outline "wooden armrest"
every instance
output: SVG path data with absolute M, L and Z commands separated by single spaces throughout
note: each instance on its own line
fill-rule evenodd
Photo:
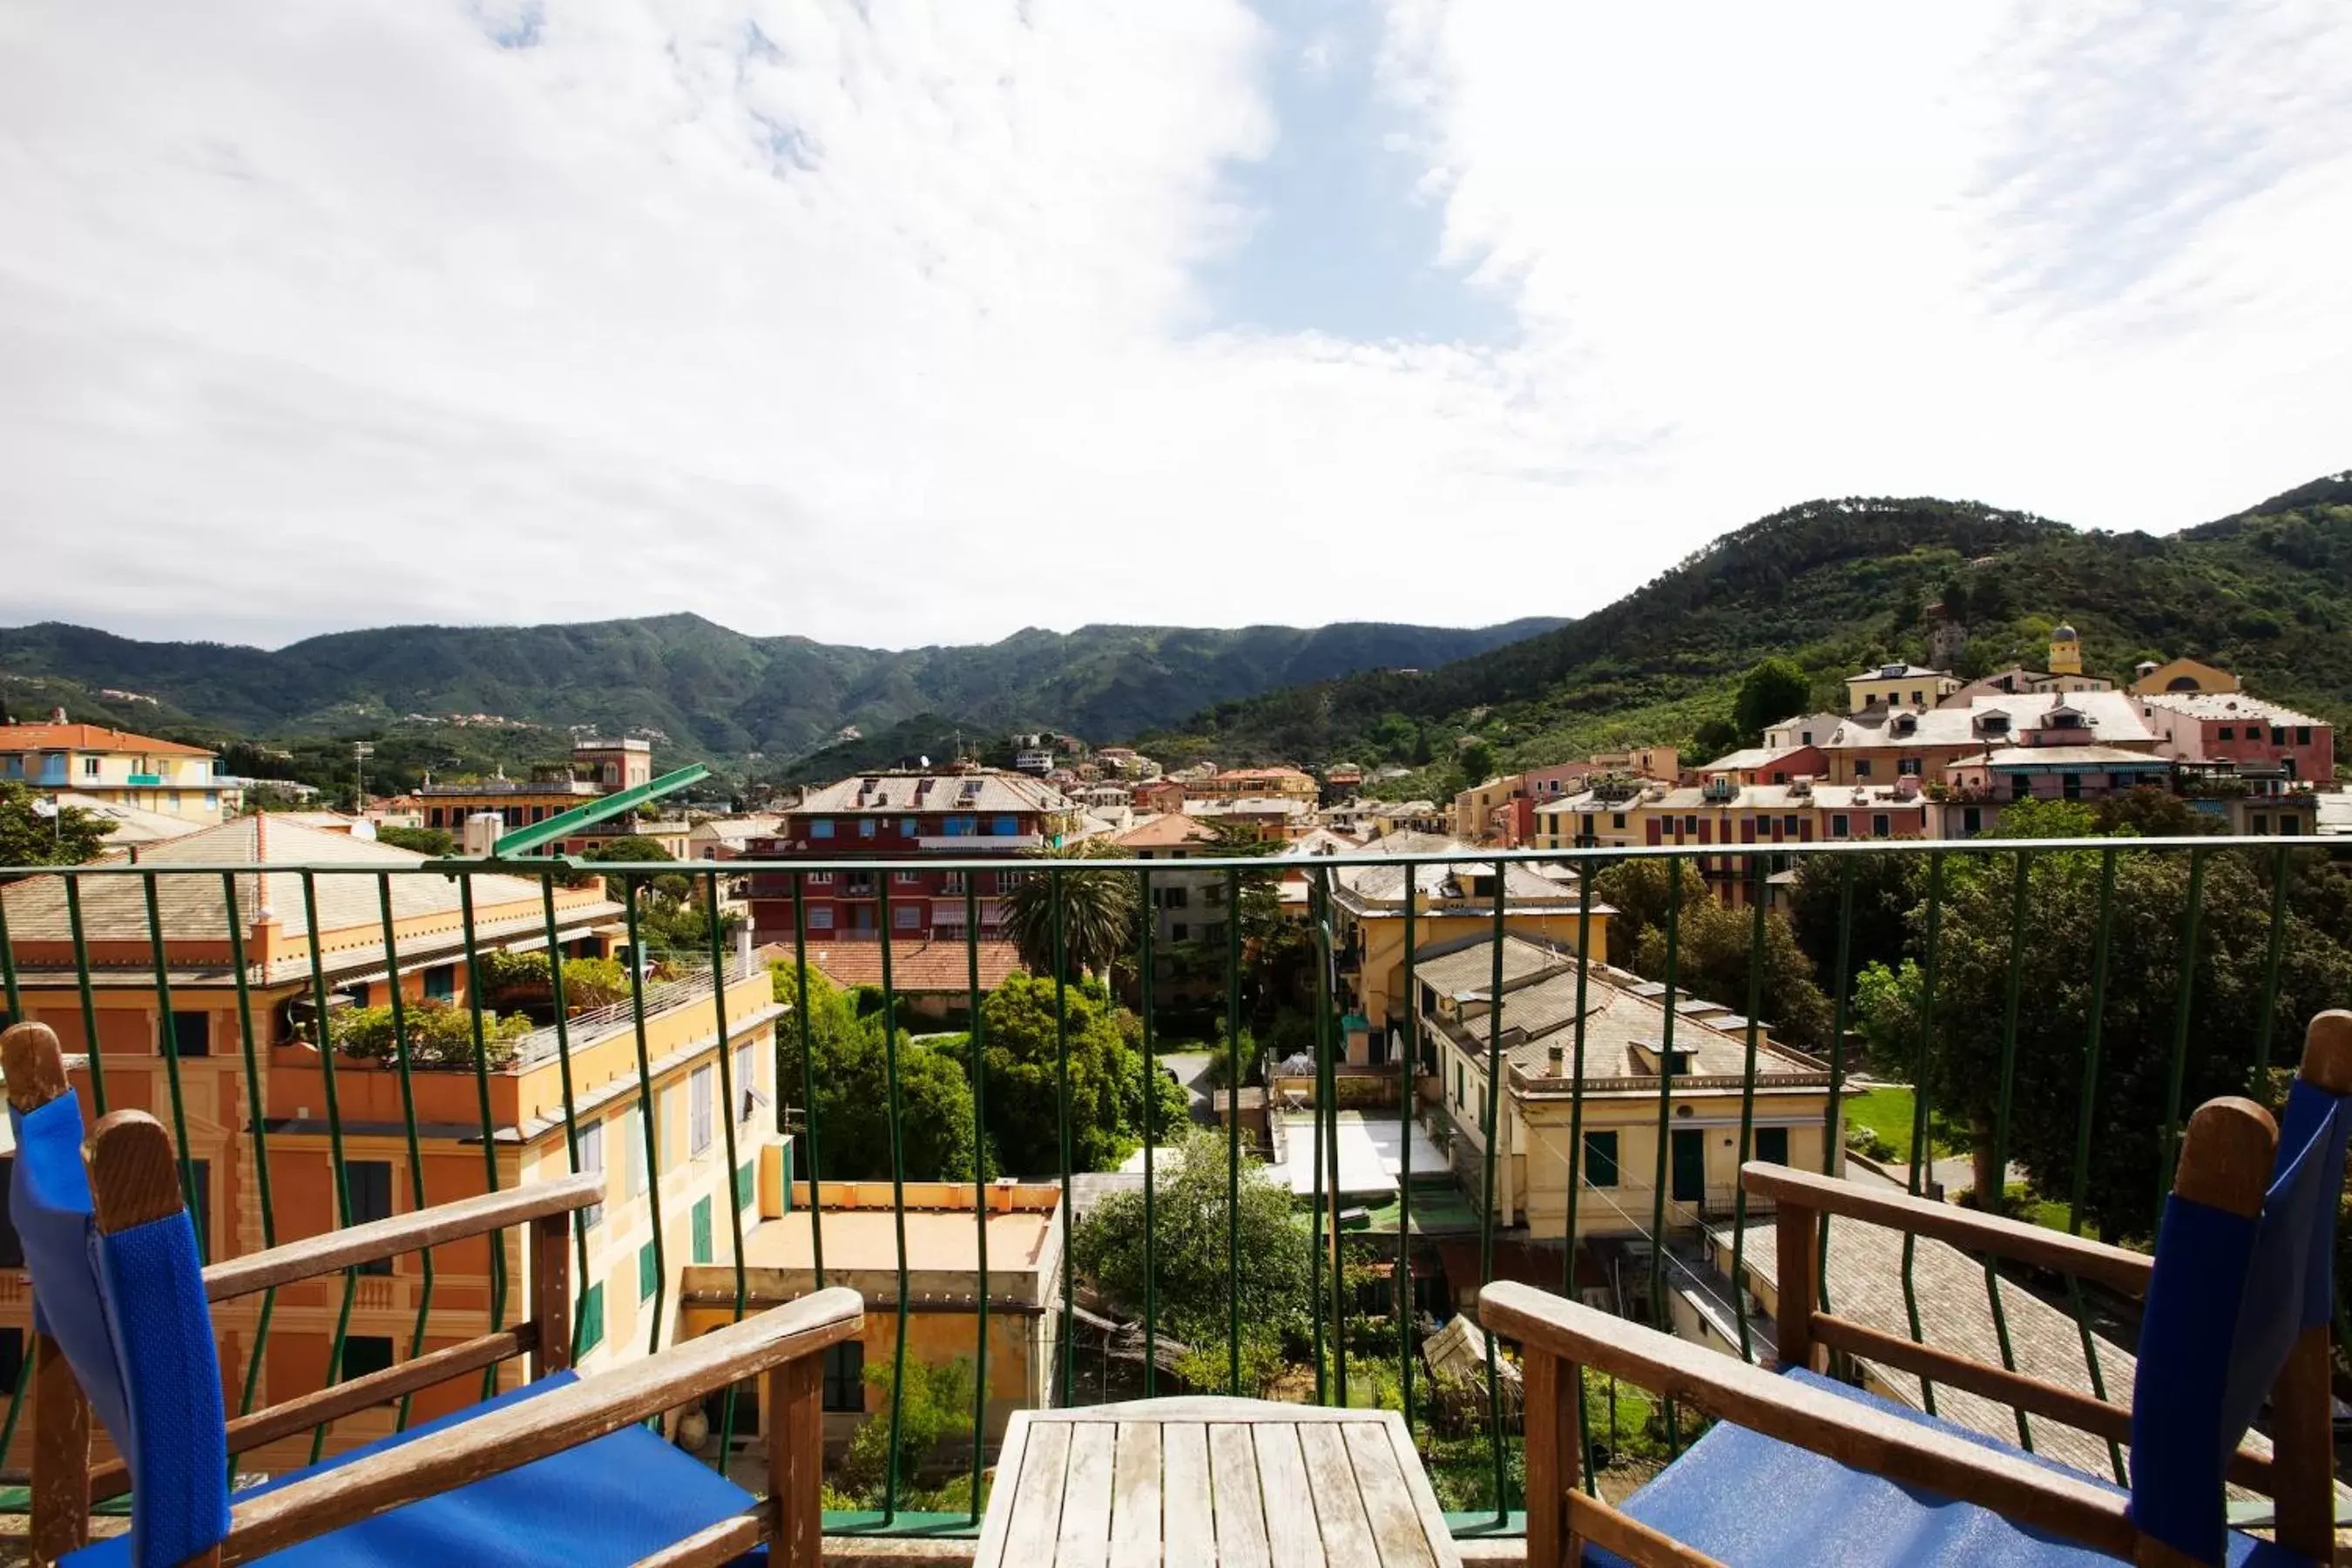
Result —
M 2129 1561 L 2137 1539 L 2123 1496 L 1952 1435 L 1515 1282 L 1497 1281 L 1481 1291 L 1478 1319 L 1488 1331 L 1517 1339 L 1532 1353 L 1546 1353 L 1612 1374 L 1749 1429 L 1811 1450 L 1839 1463 L 1986 1507 L 2013 1521 L 2047 1530 Z
M 2024 1222 L 1767 1163 L 1751 1163 L 1742 1168 L 1740 1180 L 1748 1191 L 1791 1208 L 1843 1215 L 1948 1242 L 1967 1250 L 2005 1257 L 2106 1285 L 2135 1296 L 2146 1295 L 2153 1267 L 2151 1257 Z
M 462 1422 L 425 1443 L 408 1444 L 346 1464 L 234 1506 L 223 1563 L 245 1563 L 415 1500 L 446 1492 L 599 1437 L 848 1338 L 863 1328 L 863 1303 L 858 1292 L 838 1286 L 770 1310 L 640 1361 Z
M 546 1217 L 591 1206 L 605 1198 L 603 1173 L 583 1172 L 339 1229 L 214 1264 L 203 1271 L 207 1299 L 217 1302 Z

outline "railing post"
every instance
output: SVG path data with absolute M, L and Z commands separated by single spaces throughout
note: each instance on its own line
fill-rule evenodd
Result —
M 1575 1539 L 1570 1524 L 1569 1495 L 1582 1484 L 1581 1444 L 1575 1413 L 1580 1401 L 1582 1373 L 1580 1366 L 1551 1352 L 1529 1344 L 1524 1352 L 1524 1436 L 1526 1493 L 1526 1561 L 1529 1568 L 1561 1568 L 1582 1561 L 1581 1542 Z
M 1776 1336 L 1779 1364 L 1782 1369 L 1801 1368 L 1819 1370 L 1811 1321 L 1817 1307 L 1817 1284 L 1820 1268 L 1820 1229 L 1811 1212 L 1780 1199 L 1775 1226 L 1777 1285 Z
M 531 1252 L 529 1315 L 535 1334 L 529 1363 L 532 1381 L 568 1368 L 573 1360 L 571 1320 L 570 1237 L 572 1214 L 560 1213 L 533 1219 L 529 1226 Z M 494 1232 L 489 1239 L 494 1246 L 502 1245 L 502 1239 Z

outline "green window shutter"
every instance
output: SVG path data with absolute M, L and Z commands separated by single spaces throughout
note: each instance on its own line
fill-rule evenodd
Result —
M 583 1353 L 593 1349 L 602 1342 L 604 1331 L 604 1286 L 601 1282 L 586 1289 L 582 1300 L 581 1350 Z
M 696 1264 L 708 1264 L 714 1260 L 711 1198 L 706 1196 L 696 1203 L 691 1212 L 692 1259 Z
M 1583 1175 L 1587 1185 L 1598 1188 L 1613 1188 L 1620 1184 L 1618 1132 L 1612 1131 L 1591 1131 L 1584 1134 Z
M 735 1202 L 738 1211 L 749 1210 L 753 1202 L 754 1182 L 754 1163 L 748 1162 L 737 1169 L 735 1186 Z
M 651 1298 L 658 1289 L 660 1274 L 656 1250 L 651 1242 L 642 1245 L 638 1252 L 638 1281 L 641 1301 Z

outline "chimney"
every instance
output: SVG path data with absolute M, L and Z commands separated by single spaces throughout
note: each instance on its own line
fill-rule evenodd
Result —
M 1547 1047 L 1547 1076 L 1557 1079 L 1566 1077 L 1564 1047 L 1557 1041 Z
M 50 724 L 62 726 L 68 722 L 67 710 L 63 706 L 56 706 L 51 710 L 49 721 Z

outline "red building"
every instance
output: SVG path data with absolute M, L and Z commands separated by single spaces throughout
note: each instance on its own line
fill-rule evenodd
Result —
M 2186 763 L 2233 763 L 2243 773 L 2279 769 L 2287 780 L 2328 784 L 2335 779 L 2335 761 L 2332 727 L 2325 721 L 2241 692 L 2151 693 L 2137 699 L 2146 723 L 2159 735 L 2159 754 Z
M 1024 871 L 969 873 L 941 870 L 861 871 L 838 865 L 845 861 L 931 858 L 945 860 L 1010 858 L 1060 845 L 1077 827 L 1078 805 L 1051 784 L 1021 773 L 976 770 L 932 773 L 898 772 L 854 777 L 813 792 L 782 817 L 774 836 L 751 841 L 751 859 L 824 862 L 833 869 L 801 872 L 765 870 L 751 872 L 749 889 L 755 939 L 764 944 L 794 940 L 793 884 L 800 880 L 810 941 L 873 940 L 881 933 L 886 902 L 894 940 L 918 943 L 937 937 L 961 941 L 966 931 L 967 892 L 976 900 L 981 935 L 994 936 L 1002 931 L 1001 897 Z

